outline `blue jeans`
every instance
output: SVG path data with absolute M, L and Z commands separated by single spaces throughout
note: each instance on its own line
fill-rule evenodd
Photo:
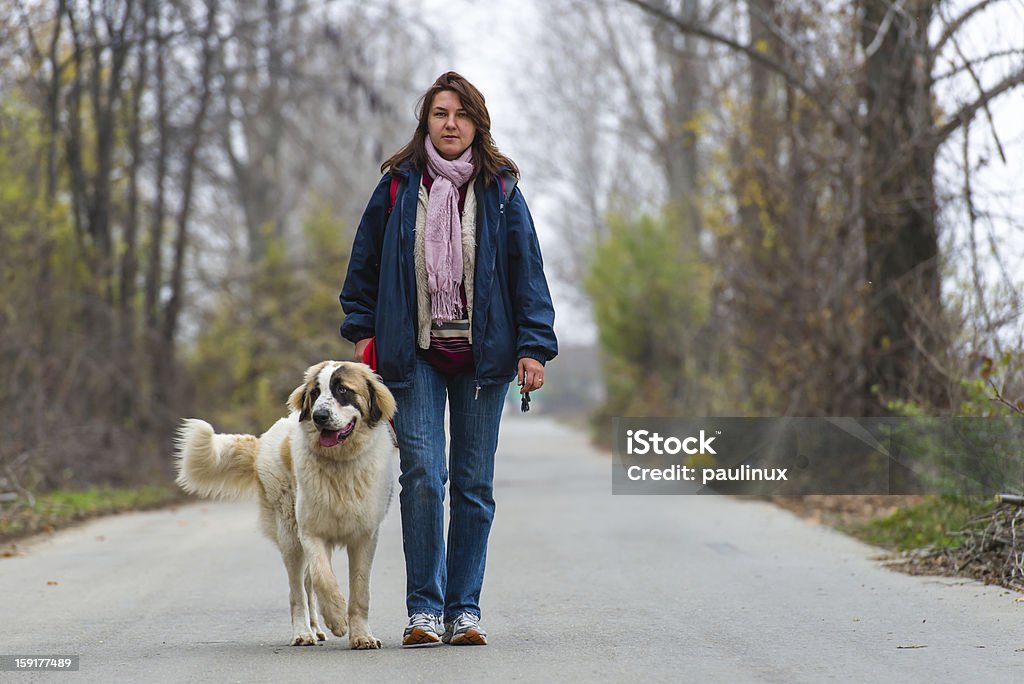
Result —
M 394 420 L 401 457 L 400 501 L 407 580 L 407 607 L 409 615 L 424 612 L 451 620 L 465 611 L 480 616 L 479 598 L 483 582 L 488 538 L 495 508 L 493 497 L 494 456 L 497 446 L 500 418 L 509 383 L 476 388 L 472 375 L 443 375 L 424 359 L 417 357 L 412 387 L 392 390 L 399 408 Z M 445 484 L 450 479 L 451 498 L 447 548 L 443 531 Z M 446 397 L 450 415 L 450 455 L 446 464 L 444 418 Z

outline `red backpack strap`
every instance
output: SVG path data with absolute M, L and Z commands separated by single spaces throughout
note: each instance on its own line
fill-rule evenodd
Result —
M 505 203 L 506 205 L 509 201 L 518 183 L 518 179 L 515 175 L 508 171 L 504 171 L 499 174 L 500 189 Z
M 389 216 L 396 202 L 397 193 L 399 182 L 398 176 L 392 175 L 391 179 L 390 188 L 390 200 L 387 212 Z

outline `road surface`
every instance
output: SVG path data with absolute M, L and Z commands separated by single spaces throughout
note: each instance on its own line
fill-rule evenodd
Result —
M 1024 606 L 1011 591 L 958 580 L 904 576 L 879 566 L 876 550 L 765 503 L 710 496 L 611 496 L 611 458 L 589 448 L 581 435 L 534 415 L 505 420 L 496 477 L 497 508 L 482 604 L 490 646 L 401 650 L 404 579 L 397 500 L 386 520 L 372 578 L 371 626 L 385 645 L 379 652 L 350 652 L 346 639 L 333 638 L 319 647 L 291 648 L 285 573 L 274 546 L 258 534 L 255 502 L 189 504 L 175 509 L 105 518 L 28 544 L 19 557 L 0 559 L 0 654 L 80 654 L 78 673 L 0 673 L 0 681 L 175 682 L 420 681 L 424 682 L 549 681 L 566 678 L 605 681 L 853 682 L 1024 681 Z M 347 589 L 342 557 L 334 562 Z

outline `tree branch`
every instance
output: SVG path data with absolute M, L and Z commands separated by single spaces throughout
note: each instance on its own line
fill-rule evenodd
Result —
M 1024 409 L 1019 405 L 1013 403 L 1005 398 L 1001 393 L 998 388 L 992 380 L 988 378 L 988 382 L 995 394 L 992 400 L 999 402 L 1010 409 L 1014 412 L 1023 416 L 1024 416 Z
M 980 268 L 976 235 L 978 228 L 977 223 L 978 213 L 975 207 L 973 190 L 971 180 L 970 149 L 970 125 L 964 127 L 962 150 L 963 160 L 963 178 L 964 198 L 967 211 L 969 245 L 970 249 L 971 269 L 975 296 L 982 316 L 989 330 L 994 330 L 993 323 L 986 301 Z M 1002 350 L 998 340 L 998 335 L 994 335 L 993 340 L 997 354 L 1002 356 Z
M 662 7 L 656 6 L 645 0 L 623 0 L 647 13 L 676 27 L 679 31 L 696 36 L 727 47 L 746 56 L 782 77 L 789 85 L 803 93 L 814 102 L 826 117 L 843 130 L 853 127 L 856 117 L 850 112 L 844 111 L 846 119 L 838 117 L 832 107 L 834 101 L 828 98 L 824 98 L 813 84 L 805 82 L 779 62 L 752 45 L 745 45 L 734 39 L 711 30 L 701 24 L 681 19 Z
M 192 125 L 192 136 L 185 153 L 183 164 L 182 197 L 177 217 L 177 234 L 175 240 L 170 287 L 171 293 L 165 309 L 162 342 L 166 351 L 171 353 L 184 293 L 184 264 L 189 235 L 188 226 L 191 211 L 196 169 L 212 92 L 212 83 L 214 76 L 214 63 L 218 58 L 218 51 L 222 46 L 220 42 L 214 43 L 218 18 L 219 0 L 207 0 L 206 24 L 200 39 L 203 47 L 197 108 Z
M 19 12 L 19 17 L 26 32 L 33 56 L 37 62 L 42 63 L 44 59 L 37 42 L 28 13 L 22 0 L 18 0 L 17 4 Z M 55 31 L 59 36 L 60 28 L 60 17 L 58 14 Z
M 1024 83 L 1024 66 L 1008 76 L 988 91 L 982 92 L 979 98 L 973 102 L 964 106 L 944 125 L 938 128 L 936 132 L 936 145 L 941 144 L 953 133 L 972 119 L 979 110 L 986 107 L 990 101 L 1002 94 Z
M 1018 48 L 1010 48 L 992 52 L 983 56 L 972 59 L 959 64 L 954 64 L 951 60 L 950 62 L 953 66 L 948 70 L 931 78 L 933 84 L 951 78 L 955 77 L 967 70 L 994 60 L 1006 57 L 1017 57 L 1024 56 L 1024 49 Z
M 954 37 L 967 21 L 990 5 L 997 1 L 995 0 L 980 0 L 978 3 L 970 7 L 953 20 L 947 23 L 945 29 L 936 42 L 932 50 L 932 60 L 941 53 L 947 42 Z
M 662 143 L 659 136 L 641 104 L 644 100 L 637 90 L 633 75 L 622 60 L 623 50 L 613 26 L 613 22 L 608 15 L 607 6 L 601 5 L 597 10 L 606 36 L 612 47 L 606 54 L 613 68 L 617 71 L 628 94 L 631 106 L 633 119 L 642 131 L 652 140 Z
M 964 66 L 971 78 L 980 94 L 984 93 L 983 85 L 977 73 L 964 53 L 960 46 L 959 40 L 955 36 L 951 39 L 955 50 L 958 55 L 964 62 Z M 1006 154 L 998 134 L 991 111 L 987 103 L 983 106 L 993 138 L 1000 157 L 1005 165 L 1007 161 Z M 938 13 L 943 22 L 948 26 L 944 16 L 940 8 Z
M 902 2 L 891 3 L 874 37 L 869 45 L 864 48 L 865 59 L 870 59 L 881 46 L 891 26 L 894 16 L 898 13 L 903 13 Z

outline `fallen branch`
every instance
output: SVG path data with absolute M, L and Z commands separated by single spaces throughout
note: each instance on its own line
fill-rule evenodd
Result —
M 914 574 L 938 574 L 968 576 L 990 584 L 996 584 L 1019 591 L 1024 587 L 1024 535 L 1017 535 L 1018 526 L 1024 525 L 1024 496 L 1012 494 L 1002 494 L 997 497 L 998 503 L 987 515 L 973 521 L 953 535 L 963 540 L 957 549 L 937 548 L 923 549 L 904 555 L 901 564 L 904 569 Z

